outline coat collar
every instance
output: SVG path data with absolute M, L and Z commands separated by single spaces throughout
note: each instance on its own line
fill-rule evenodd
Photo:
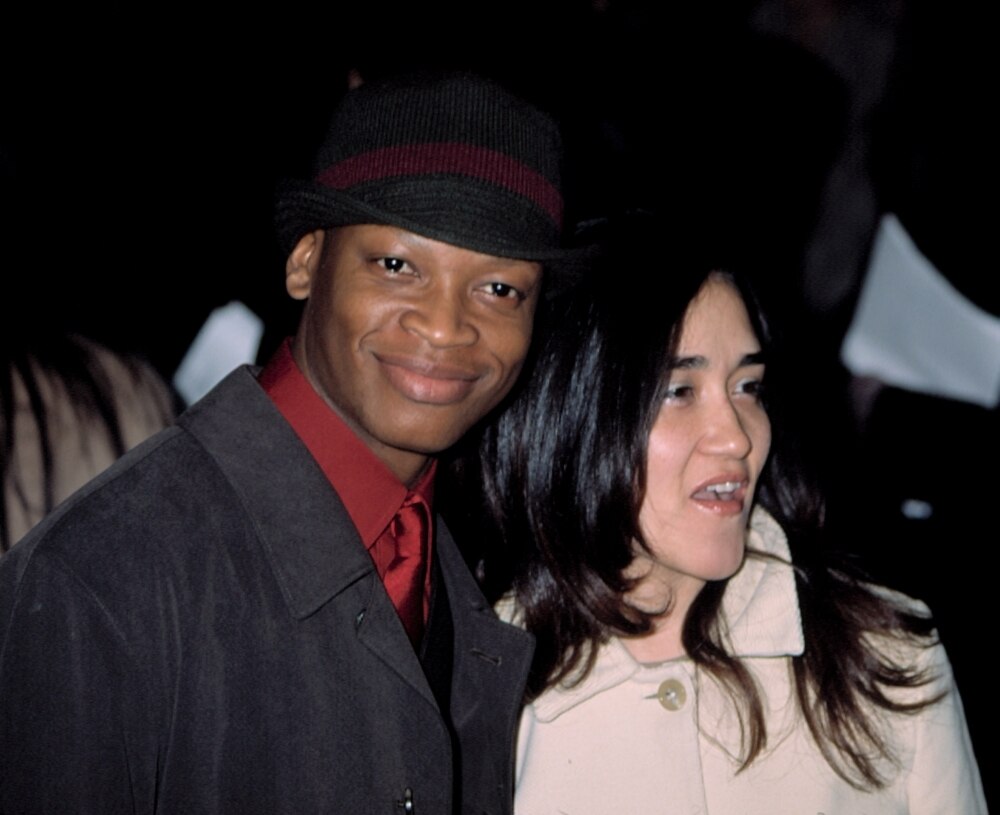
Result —
M 374 571 L 374 565 L 343 505 L 311 455 L 256 381 L 253 369 L 244 366 L 234 371 L 203 399 L 181 416 L 177 423 L 193 435 L 217 463 L 250 517 L 292 615 L 304 620 L 337 595 Z M 463 622 L 456 626 L 456 654 L 459 661 L 472 652 L 487 664 L 505 664 L 525 674 L 530 658 L 533 639 L 522 631 L 497 620 L 467 568 L 444 523 L 436 523 L 435 552 L 443 574 L 453 617 Z M 387 597 L 378 606 L 386 616 L 391 616 L 391 604 Z M 406 641 L 402 627 L 393 622 L 401 641 Z M 398 663 L 398 650 L 390 655 Z
M 752 515 L 747 547 L 748 553 L 740 570 L 729 582 L 723 597 L 722 614 L 729 631 L 731 655 L 742 658 L 790 656 L 800 655 L 804 649 L 801 619 L 790 552 L 785 534 L 775 519 L 761 507 L 756 507 Z
M 238 368 L 180 418 L 177 423 L 193 435 L 218 464 L 251 519 L 290 610 L 296 618 L 303 619 L 375 568 L 343 505 L 314 459 L 259 385 L 250 367 Z
M 778 523 L 762 508 L 756 507 L 752 515 L 748 543 L 748 555 L 740 569 L 728 582 L 722 603 L 722 615 L 729 632 L 728 652 L 733 656 L 741 658 L 794 656 L 803 653 L 804 643 L 793 570 L 786 538 Z M 643 669 L 616 637 L 601 646 L 593 668 L 583 681 L 573 686 L 550 689 L 533 703 L 536 718 L 543 721 L 551 721 L 570 709 L 607 690 L 629 680 Z M 677 660 L 690 665 L 690 660 Z

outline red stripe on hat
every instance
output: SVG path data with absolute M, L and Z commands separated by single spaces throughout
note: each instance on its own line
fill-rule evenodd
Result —
M 403 145 L 378 149 L 350 157 L 328 167 L 317 176 L 316 182 L 341 191 L 364 182 L 391 177 L 445 173 L 470 176 L 496 185 L 527 198 L 546 212 L 557 225 L 561 226 L 563 204 L 561 195 L 552 183 L 535 170 L 501 152 L 465 143 L 430 143 L 415 145 Z

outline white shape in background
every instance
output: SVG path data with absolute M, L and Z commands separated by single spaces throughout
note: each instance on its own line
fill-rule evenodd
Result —
M 931 503 L 918 499 L 905 499 L 901 505 L 901 512 L 904 517 L 913 520 L 926 520 L 932 517 L 935 509 Z
M 1000 399 L 1000 319 L 977 307 L 954 288 L 919 251 L 896 216 L 889 213 L 881 221 L 859 302 L 841 350 L 842 363 L 856 375 L 874 377 L 889 385 L 993 408 Z M 993 274 L 984 266 L 982 274 Z
M 174 376 L 173 385 L 188 405 L 198 400 L 235 368 L 255 361 L 264 328 L 263 322 L 241 302 L 233 301 L 224 306 L 213 310 L 192 343 Z

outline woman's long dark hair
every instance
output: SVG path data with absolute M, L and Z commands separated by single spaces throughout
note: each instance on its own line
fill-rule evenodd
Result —
M 598 645 L 611 636 L 633 636 L 650 631 L 654 616 L 630 606 L 625 597 L 633 585 L 623 574 L 643 538 L 638 520 L 645 493 L 646 448 L 667 384 L 668 361 L 674 357 L 687 307 L 715 267 L 661 248 L 663 239 L 647 230 L 616 240 L 572 294 L 552 304 L 552 329 L 538 350 L 533 372 L 509 410 L 484 431 L 480 453 L 487 509 L 500 530 L 500 545 L 514 554 L 513 589 L 525 625 L 536 637 L 536 654 L 528 685 L 532 698 L 551 686 L 579 682 L 592 667 Z M 786 530 L 792 552 L 806 645 L 804 654 L 792 659 L 799 706 L 814 740 L 833 769 L 851 785 L 866 790 L 884 785 L 881 762 L 894 760 L 891 739 L 873 710 L 914 713 L 938 699 L 900 705 L 889 691 L 923 685 L 931 680 L 911 665 L 899 665 L 877 650 L 868 637 L 874 634 L 929 647 L 934 641 L 931 621 L 870 586 L 849 569 L 830 567 L 821 544 L 822 504 L 795 462 L 785 429 L 791 422 L 780 394 L 780 362 L 758 303 L 740 276 L 724 275 L 741 294 L 769 365 L 765 401 L 774 429 L 771 456 L 760 479 L 757 500 Z M 688 611 L 681 636 L 688 656 L 727 690 L 739 713 L 743 736 L 742 767 L 749 765 L 767 745 L 761 693 L 750 670 L 728 653 L 720 608 L 726 580 L 707 584 Z

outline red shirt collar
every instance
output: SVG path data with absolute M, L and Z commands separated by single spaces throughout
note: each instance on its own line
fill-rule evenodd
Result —
M 402 483 L 391 471 L 355 434 L 340 416 L 318 395 L 297 365 L 291 353 L 290 340 L 285 340 L 259 376 L 259 382 L 317 462 L 341 500 L 358 531 L 366 548 L 371 549 L 399 509 L 410 490 L 423 497 L 433 517 L 433 488 L 436 463 L 433 459 L 412 490 Z

